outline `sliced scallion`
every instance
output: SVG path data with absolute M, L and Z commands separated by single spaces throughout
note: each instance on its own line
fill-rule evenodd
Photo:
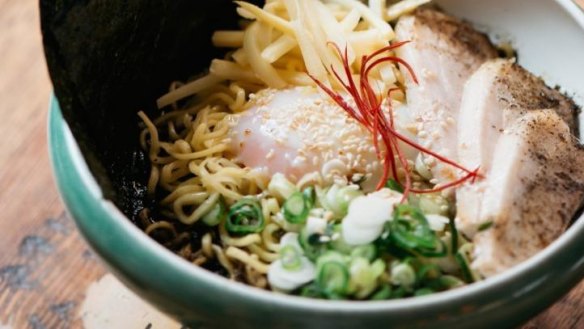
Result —
M 431 229 L 426 218 L 419 209 L 408 205 L 399 205 L 394 211 L 394 216 L 393 220 L 389 222 L 389 234 L 392 240 L 398 247 L 407 251 L 416 253 L 426 257 L 441 257 L 445 256 L 447 251 L 443 243 Z
M 395 289 L 392 290 L 391 295 L 391 299 L 399 299 L 404 298 L 407 294 L 408 296 L 408 290 L 402 286 L 400 286 Z
M 372 292 L 376 290 L 379 284 L 380 277 L 385 273 L 386 265 L 384 261 L 380 259 L 378 259 L 372 262 L 362 257 L 358 257 L 356 258 L 352 258 L 349 265 L 350 276 L 350 294 L 357 299 L 364 299 L 371 295 Z
M 436 239 L 436 247 L 431 249 L 422 249 L 418 250 L 419 254 L 425 257 L 432 258 L 439 258 L 444 257 L 448 254 L 448 249 L 446 245 L 442 240 L 438 239 Z
M 467 243 L 460 248 L 455 255 L 455 259 L 459 265 L 461 269 L 462 275 L 464 279 L 467 283 L 471 283 L 476 281 L 475 275 L 470 266 L 471 261 L 470 260 L 470 254 L 473 248 L 473 244 Z
M 393 179 L 390 179 L 386 181 L 385 187 L 397 192 L 402 193 L 404 192 L 404 190 L 400 183 Z
M 311 209 L 315 206 L 316 200 L 316 193 L 314 187 L 310 186 L 310 187 L 305 188 L 302 193 L 304 195 L 306 203 L 309 209 Z
M 289 197 L 295 192 L 297 192 L 296 186 L 287 179 L 286 176 L 280 173 L 277 173 L 272 176 L 272 178 L 268 186 L 268 190 L 271 194 L 275 196 L 280 200 L 285 200 Z
M 300 269 L 302 265 L 301 254 L 297 247 L 291 245 L 287 245 L 282 247 L 279 252 L 280 258 L 283 268 L 289 271 L 296 271 Z
M 414 292 L 414 296 L 418 297 L 421 296 L 429 295 L 434 293 L 435 291 L 429 288 L 420 288 Z
M 226 228 L 229 233 L 240 235 L 260 232 L 265 227 L 265 222 L 260 203 L 254 198 L 248 197 L 240 200 L 231 206 L 225 225 Z
M 346 216 L 350 202 L 360 196 L 364 195 L 358 185 L 353 185 L 341 186 L 336 184 L 324 191 L 321 189 L 317 189 L 317 195 L 320 203 L 324 208 L 333 212 L 335 218 L 341 218 Z
M 481 232 L 486 230 L 492 227 L 494 223 L 492 222 L 494 221 L 487 221 L 483 223 L 478 227 L 478 231 Z
M 354 258 L 363 258 L 369 261 L 373 261 L 377 256 L 377 249 L 375 245 L 371 244 L 366 244 L 368 245 L 363 245 L 355 247 L 351 252 L 351 257 Z
M 327 250 L 326 244 L 321 241 L 321 235 L 317 234 L 310 234 L 305 226 L 300 232 L 298 237 L 298 241 L 304 252 L 304 254 L 309 260 L 314 261 L 323 253 Z
M 317 267 L 319 264 L 323 264 L 330 261 L 342 263 L 344 264 L 349 260 L 347 256 L 343 254 L 336 251 L 330 250 L 321 254 L 317 261 Z
M 221 195 L 217 202 L 209 212 L 202 217 L 202 221 L 209 226 L 215 226 L 219 224 L 227 215 L 227 211 L 224 199 Z
M 345 295 L 348 289 L 350 276 L 348 269 L 345 264 L 335 261 L 328 261 L 320 264 L 317 276 L 317 284 L 328 297 L 336 299 L 341 298 Z
M 419 269 L 417 275 L 417 277 L 419 281 L 427 281 L 434 280 L 440 277 L 441 273 L 441 270 L 439 266 L 435 264 L 423 264 Z
M 307 221 L 310 210 L 309 204 L 306 199 L 303 193 L 295 192 L 286 200 L 283 206 L 283 211 L 284 217 L 289 223 L 296 224 L 301 224 Z
M 450 218 L 450 223 L 449 223 L 451 235 L 451 254 L 453 254 L 457 251 L 458 247 L 458 229 L 457 231 L 455 220 L 452 218 Z
M 324 297 L 322 292 L 316 282 L 312 282 L 304 286 L 300 291 L 300 295 L 304 297 L 315 298 L 320 298 Z
M 454 276 L 450 275 L 443 275 L 438 278 L 427 282 L 427 286 L 437 291 L 447 290 L 463 286 L 465 285 L 465 282 L 458 278 Z
M 348 244 L 344 239 L 342 235 L 342 228 L 341 224 L 329 225 L 332 231 L 330 247 L 334 250 L 346 254 L 350 254 L 354 250 L 354 246 Z
M 391 285 L 387 284 L 383 284 L 380 289 L 371 296 L 371 300 L 385 300 L 390 298 L 392 294 L 392 290 Z
M 407 263 L 403 262 L 397 264 L 391 268 L 391 281 L 394 285 L 403 287 L 404 289 L 409 290 L 413 287 L 416 282 L 416 274 L 413 268 Z

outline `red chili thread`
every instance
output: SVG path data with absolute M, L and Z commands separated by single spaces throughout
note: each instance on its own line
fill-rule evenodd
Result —
M 402 202 L 406 201 L 410 192 L 419 194 L 439 192 L 449 188 L 458 186 L 469 180 L 473 183 L 479 178 L 483 178 L 478 169 L 470 170 L 452 160 L 438 154 L 409 139 L 401 134 L 395 129 L 391 94 L 400 88 L 393 88 L 388 91 L 386 99 L 389 110 L 389 120 L 384 114 L 382 108 L 384 101 L 374 90 L 368 78 L 372 70 L 382 63 L 390 62 L 400 64 L 407 70 L 414 82 L 418 85 L 418 80 L 412 66 L 404 60 L 396 56 L 379 56 L 409 43 L 411 41 L 402 41 L 384 47 L 368 55 L 363 56 L 360 72 L 359 88 L 352 75 L 346 47 L 344 52 L 334 43 L 329 44 L 335 49 L 342 61 L 346 82 L 331 65 L 331 72 L 354 101 L 356 109 L 347 103 L 342 95 L 327 86 L 310 74 L 311 79 L 342 108 L 354 119 L 369 130 L 373 137 L 374 145 L 378 159 L 384 162 L 383 176 L 376 186 L 378 190 L 384 187 L 389 177 L 390 173 L 395 181 L 402 186 L 404 190 Z M 433 158 L 463 171 L 465 175 L 449 183 L 427 190 L 421 190 L 413 189 L 410 174 L 411 170 L 406 158 L 399 145 L 400 141 Z M 404 183 L 400 182 L 397 172 L 396 158 L 406 173 Z M 378 142 L 383 142 L 385 148 L 384 155 Z

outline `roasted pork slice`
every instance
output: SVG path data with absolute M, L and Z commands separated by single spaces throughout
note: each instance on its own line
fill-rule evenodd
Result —
M 501 272 L 527 259 L 551 243 L 563 232 L 583 204 L 584 194 L 584 150 L 571 134 L 569 126 L 554 110 L 534 110 L 523 114 L 507 127 L 499 139 L 492 155 L 492 167 L 485 179 L 483 195 L 478 220 L 482 222 L 482 229 L 474 236 L 475 255 L 472 267 L 485 278 Z
M 411 43 L 399 49 L 398 55 L 412 66 L 418 78 L 419 84 L 416 84 L 410 76 L 405 75 L 405 82 L 407 90 L 407 106 L 417 122 L 418 138 L 423 145 L 436 152 L 452 159 L 457 159 L 457 123 L 464 84 L 471 75 L 486 61 L 497 57 L 497 52 L 486 35 L 480 33 L 468 24 L 440 12 L 429 9 L 418 9 L 413 15 L 401 18 L 396 27 L 397 39 L 401 41 L 411 41 Z M 457 174 L 454 168 L 425 159 L 438 183 L 455 179 Z
M 568 126 L 573 134 L 577 134 L 577 108 L 571 100 L 558 91 L 548 87 L 542 80 L 510 60 L 497 59 L 486 62 L 474 73 L 465 85 L 458 122 L 458 157 L 459 163 L 468 168 L 474 169 L 480 167 L 482 173 L 490 175 L 493 162 L 493 155 L 499 138 L 507 126 L 529 111 L 543 109 L 553 109 L 563 120 Z M 485 188 L 485 182 L 479 182 L 474 184 L 467 184 L 459 188 L 456 193 L 457 201 L 457 223 L 460 230 L 471 238 L 481 224 L 481 202 Z

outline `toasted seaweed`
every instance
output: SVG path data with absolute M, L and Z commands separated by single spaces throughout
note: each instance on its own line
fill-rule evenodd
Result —
M 167 90 L 173 80 L 184 80 L 205 70 L 212 58 L 222 54 L 211 46 L 211 35 L 214 30 L 236 27 L 237 21 L 234 2 L 227 0 L 200 1 L 196 0 L 126 0 L 122 1 L 82 0 L 40 0 L 42 33 L 49 72 L 64 116 L 71 128 L 84 156 L 108 199 L 112 200 L 132 219 L 144 205 L 146 199 L 144 193 L 149 167 L 147 159 L 139 147 L 138 139 L 139 131 L 137 112 L 143 110 L 152 115 L 156 113 L 155 100 Z

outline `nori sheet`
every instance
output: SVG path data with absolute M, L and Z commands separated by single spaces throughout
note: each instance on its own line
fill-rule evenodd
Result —
M 227 0 L 40 0 L 42 33 L 49 72 L 65 119 L 69 124 L 86 160 L 108 199 L 113 200 L 119 208 L 131 218 L 144 206 L 145 198 L 144 192 L 149 168 L 148 162 L 138 143 L 139 130 L 137 112 L 143 110 L 152 115 L 156 113 L 155 100 L 167 90 L 173 80 L 184 80 L 205 70 L 212 58 L 223 55 L 210 44 L 213 30 L 237 27 L 237 19 L 234 2 Z

